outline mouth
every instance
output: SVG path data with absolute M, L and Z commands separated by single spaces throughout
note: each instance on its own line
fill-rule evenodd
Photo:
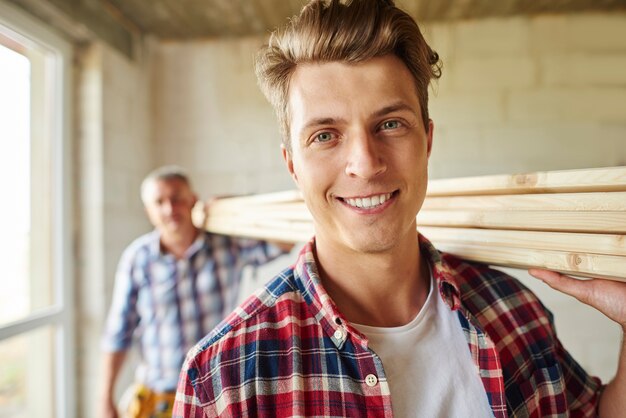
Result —
M 361 209 L 371 209 L 376 208 L 381 206 L 397 194 L 397 190 L 392 193 L 388 193 L 373 195 L 365 197 L 345 198 L 340 198 L 340 200 L 350 207 Z

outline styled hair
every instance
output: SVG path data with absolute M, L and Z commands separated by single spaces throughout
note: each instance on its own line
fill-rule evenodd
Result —
M 442 65 L 437 53 L 429 47 L 414 19 L 395 5 L 393 0 L 312 0 L 282 28 L 277 29 L 272 33 L 268 42 L 259 52 L 256 58 L 255 69 L 259 86 L 277 114 L 284 145 L 290 151 L 288 97 L 290 80 L 298 64 L 339 61 L 357 63 L 376 57 L 393 54 L 402 60 L 413 76 L 425 127 L 428 127 L 428 87 L 431 80 L 440 78 Z
M 148 199 L 148 187 L 156 181 L 160 181 L 179 180 L 185 183 L 191 188 L 191 183 L 188 175 L 181 167 L 173 165 L 169 165 L 160 167 L 154 170 L 147 175 L 142 182 L 140 190 L 141 198 L 144 203 L 147 203 Z

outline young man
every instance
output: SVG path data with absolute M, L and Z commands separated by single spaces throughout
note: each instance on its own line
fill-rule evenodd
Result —
M 192 209 L 197 200 L 186 174 L 178 167 L 162 167 L 149 174 L 141 185 L 141 195 L 147 215 L 156 230 L 135 240 L 125 251 L 118 266 L 113 299 L 103 340 L 104 356 L 104 371 L 100 413 L 104 417 L 118 417 L 112 391 L 135 333 L 141 344 L 141 363 L 137 371 L 137 383 L 129 410 L 124 417 L 170 417 L 179 372 L 186 352 L 234 308 L 243 267 L 247 265 L 259 265 L 283 253 L 280 249 L 261 241 L 239 240 L 198 230 L 192 222 Z
M 604 388 L 597 379 L 587 375 L 557 340 L 550 314 L 529 290 L 506 274 L 438 252 L 416 229 L 416 215 L 424 201 L 434 125 L 428 116 L 428 84 L 440 75 L 439 58 L 425 42 L 415 22 L 389 0 L 311 1 L 285 29 L 275 32 L 257 61 L 257 75 L 265 94 L 276 109 L 284 136 L 283 155 L 313 217 L 316 236 L 303 250 L 297 263 L 241 306 L 189 353 L 180 376 L 174 417 L 263 416 L 473 417 L 618 416 L 626 409 L 626 352 L 622 352 L 617 378 Z M 626 284 L 599 280 L 582 282 L 547 271 L 534 271 L 549 284 L 596 307 L 626 328 Z

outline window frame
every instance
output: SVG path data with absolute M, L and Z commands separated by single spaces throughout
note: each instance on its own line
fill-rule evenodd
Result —
M 0 0 L 0 31 L 23 45 L 48 51 L 45 70 L 51 74 L 50 85 L 45 85 L 50 94 L 50 135 L 52 170 L 51 186 L 54 192 L 51 204 L 52 214 L 52 242 L 54 266 L 52 273 L 54 298 L 55 303 L 50 307 L 38 310 L 20 320 L 0 326 L 0 342 L 46 326 L 54 327 L 55 333 L 53 367 L 55 382 L 54 394 L 55 417 L 74 418 L 76 414 L 76 400 L 75 333 L 73 291 L 74 285 L 73 206 L 71 122 L 72 113 L 72 45 L 42 22 L 15 7 Z

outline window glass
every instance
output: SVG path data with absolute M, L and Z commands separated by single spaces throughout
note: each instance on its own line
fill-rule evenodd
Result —
M 14 49 L 22 49 L 21 53 L 0 44 L 0 133 L 0 192 L 3 198 L 0 210 L 0 265 L 4 269 L 0 283 L 0 326 L 23 318 L 36 310 L 49 306 L 54 302 L 51 281 L 52 273 L 50 235 L 51 215 L 50 211 L 51 195 L 42 191 L 50 189 L 48 137 L 40 133 L 39 127 L 32 131 L 31 126 L 45 126 L 45 116 L 32 103 L 31 98 L 44 96 L 43 83 L 45 75 L 43 54 L 33 50 L 28 50 L 13 43 Z M 0 37 L 0 41 L 11 44 L 6 38 Z
M 53 328 L 49 326 L 32 331 L 0 342 L 0 395 L 0 417 L 9 418 L 54 417 L 54 392 L 49 389 L 54 388 L 54 369 L 53 365 L 54 351 L 54 333 Z

